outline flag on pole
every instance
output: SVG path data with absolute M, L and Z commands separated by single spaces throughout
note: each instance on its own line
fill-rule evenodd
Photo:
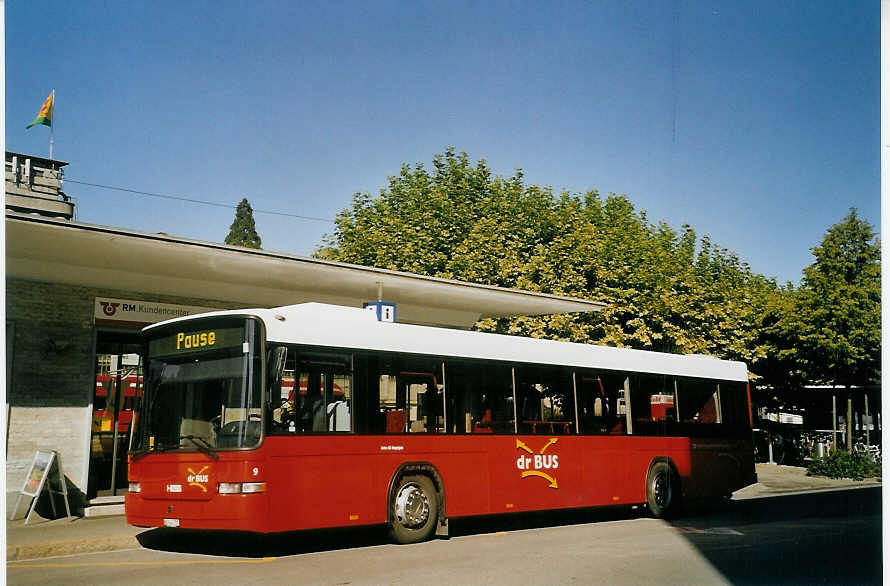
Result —
M 25 128 L 28 129 L 36 125 L 44 125 L 52 127 L 52 119 L 54 96 L 54 89 L 43 104 L 37 116 L 32 123 Z

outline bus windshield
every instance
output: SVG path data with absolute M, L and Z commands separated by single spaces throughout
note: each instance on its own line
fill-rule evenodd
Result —
M 146 383 L 145 400 L 139 416 L 140 428 L 134 443 L 135 452 L 162 451 L 176 449 L 206 452 L 214 456 L 217 449 L 257 447 L 261 438 L 262 418 L 260 383 L 260 353 L 259 326 L 255 320 L 241 318 L 197 321 L 149 332 L 145 379 Z

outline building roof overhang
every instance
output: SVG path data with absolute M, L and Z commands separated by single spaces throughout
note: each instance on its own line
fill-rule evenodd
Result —
M 59 168 L 69 165 L 69 163 L 64 161 L 27 154 L 14 152 L 7 150 L 6 153 L 6 159 L 11 160 L 13 156 L 21 157 L 23 159 L 29 159 L 40 164 L 42 166 L 58 169 Z
M 378 287 L 382 287 L 383 300 L 396 303 L 399 322 L 467 328 L 484 318 L 599 311 L 606 305 L 595 301 L 529 292 L 328 261 L 306 257 L 110 227 L 58 220 L 6 211 L 6 272 L 8 277 L 159 295 L 222 301 L 248 307 L 265 306 L 272 307 L 312 301 L 356 307 L 378 298 Z

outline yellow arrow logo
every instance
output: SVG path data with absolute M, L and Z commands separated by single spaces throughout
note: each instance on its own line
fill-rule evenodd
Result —
M 545 473 L 538 470 L 530 470 L 528 471 L 524 471 L 521 473 L 521 477 L 524 478 L 531 476 L 537 476 L 545 479 L 549 481 L 550 483 L 548 487 L 556 489 L 559 488 L 556 479 Z
M 516 442 L 516 447 L 520 449 L 525 450 L 527 453 L 532 454 L 533 452 L 529 447 L 520 440 L 517 437 Z
M 559 438 L 551 438 L 547 444 L 538 452 L 542 455 L 547 449 L 550 446 L 557 443 L 558 439 Z

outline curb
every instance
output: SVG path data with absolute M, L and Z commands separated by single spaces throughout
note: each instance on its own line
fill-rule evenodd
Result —
M 86 539 L 56 542 L 48 542 L 14 545 L 10 544 L 6 551 L 6 561 L 19 561 L 75 554 L 111 551 L 141 547 L 135 536 L 120 536 L 95 539 Z
M 800 488 L 776 491 L 761 490 L 755 494 L 734 494 L 732 498 L 733 501 L 749 500 L 753 499 L 800 495 L 804 494 L 823 493 L 837 492 L 851 490 L 860 490 L 870 488 L 881 487 L 883 483 L 877 482 L 869 482 L 864 484 L 850 485 L 831 487 Z

